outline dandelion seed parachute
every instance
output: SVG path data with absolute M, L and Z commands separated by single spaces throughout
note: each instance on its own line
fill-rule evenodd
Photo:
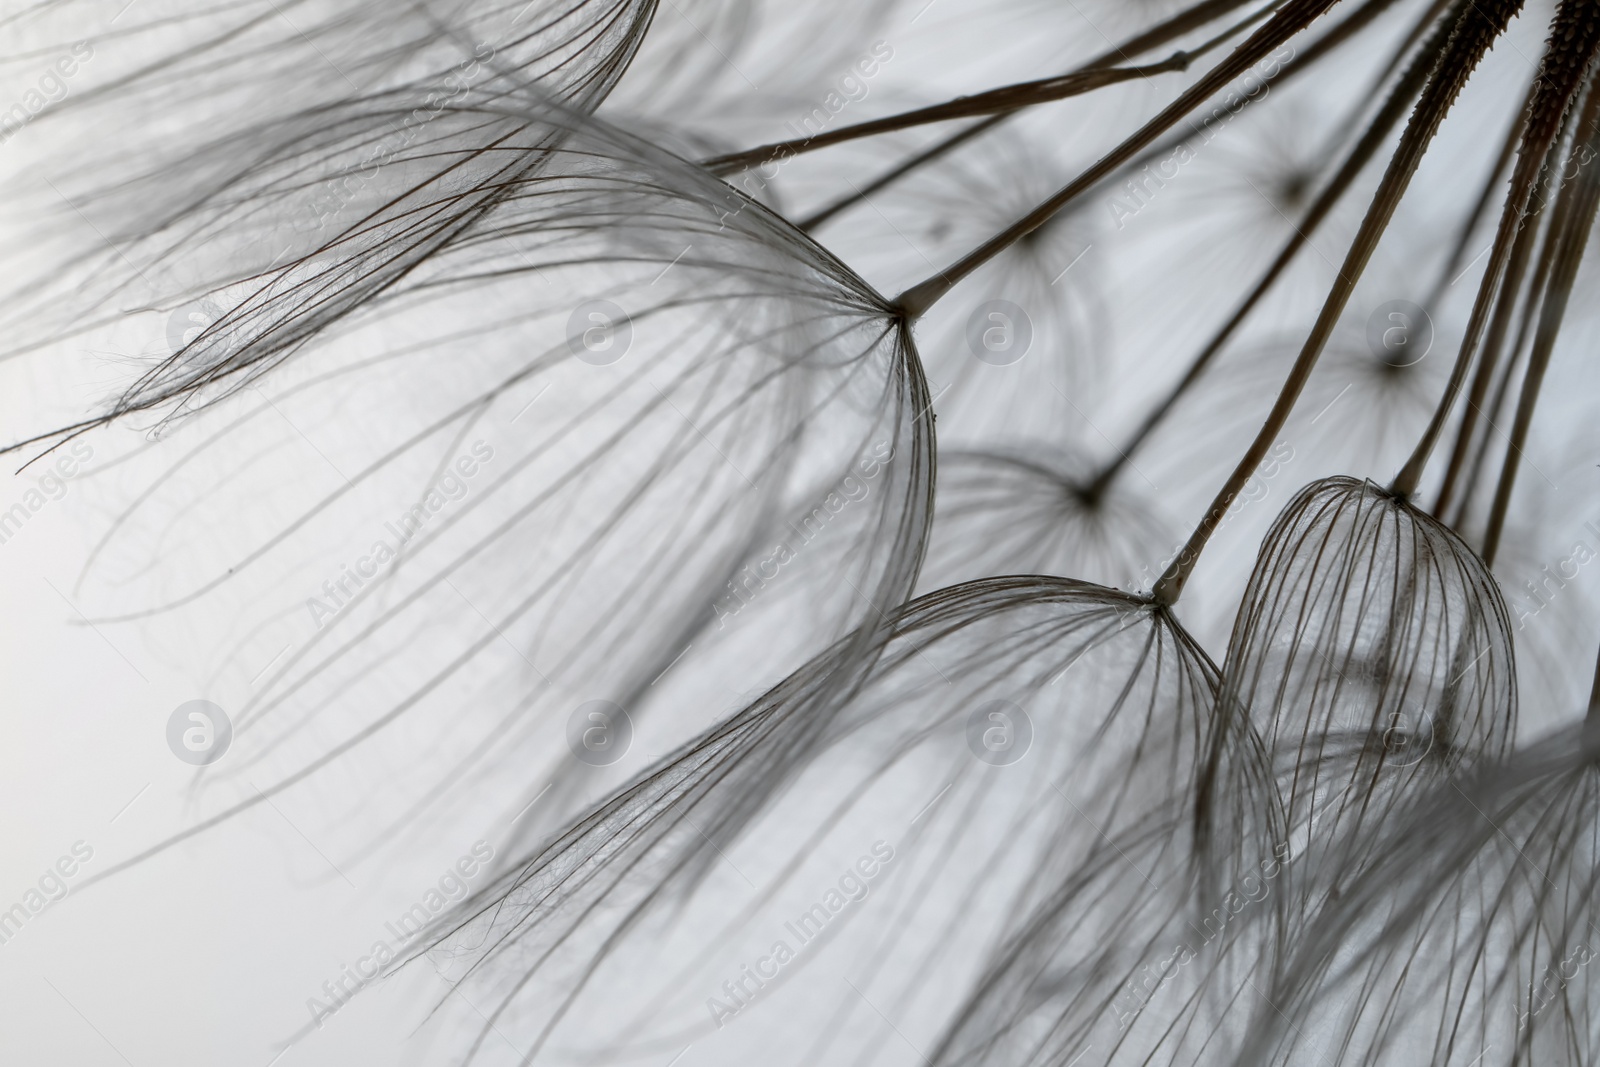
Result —
M 1136 591 L 1149 588 L 1157 575 L 1152 571 L 1170 549 L 1169 523 L 1156 504 L 1144 498 L 1137 477 L 1117 481 L 1096 494 L 1090 490 L 1095 473 L 1085 461 L 1041 446 L 1024 451 L 1021 447 L 941 453 L 936 511 L 922 582 L 930 590 L 985 576 L 1004 574 L 1071 574 L 1111 587 Z
M 1194 809 L 1202 764 L 1260 757 L 1248 744 L 1223 754 L 1212 710 L 1216 670 L 1165 611 L 1140 598 L 1064 579 L 1021 577 L 980 581 L 930 594 L 905 607 L 882 637 L 873 672 L 843 699 L 816 697 L 848 644 L 825 654 L 600 806 L 467 905 L 473 916 L 443 934 L 437 958 L 453 959 L 462 990 L 501 1032 L 513 1033 L 530 1063 L 552 1057 L 657 1055 L 718 1030 L 714 1062 L 900 1061 L 907 1051 L 874 1010 L 889 1014 L 902 1037 L 940 1062 L 973 1062 L 972 1045 L 1011 1041 L 1050 1010 L 1061 1047 L 1116 1043 L 1112 1002 L 1143 964 L 1154 962 L 1212 882 L 1192 844 L 1211 813 Z M 1021 995 L 993 1003 L 982 995 L 1022 972 L 995 954 L 1020 939 L 1063 962 Z M 847 906 L 829 896 L 838 874 L 876 842 L 894 854 L 863 898 Z M 1270 810 L 1241 803 L 1242 822 L 1202 834 L 1231 853 L 1220 863 L 1233 875 L 1236 850 L 1254 848 Z M 1190 998 L 1174 994 L 1172 1012 L 1203 1031 Z M 773 963 L 774 939 L 786 941 L 795 958 Z M 771 984 L 744 978 L 743 964 L 759 965 Z
M 199 12 L 144 5 L 112 20 L 114 5 L 83 2 L 29 13 L 28 31 L 43 38 L 81 24 L 101 33 L 101 64 L 137 54 L 139 63 L 86 73 L 100 79 L 40 116 L 55 128 L 53 143 L 79 144 L 20 169 L 15 181 L 44 206 L 27 261 L 9 271 L 7 306 L 20 311 L 7 322 L 6 356 L 123 321 L 131 310 L 146 308 L 152 334 L 172 343 L 157 353 L 99 422 L 136 412 L 190 410 L 257 378 L 316 334 L 399 281 L 431 254 L 458 239 L 522 177 L 538 169 L 557 129 L 525 121 L 515 105 L 545 98 L 583 112 L 603 101 L 639 45 L 655 5 L 649 0 L 429 5 L 315 0 L 287 5 L 247 2 Z M 119 135 L 134 114 L 161 116 L 132 144 Z M 184 330 L 163 330 L 168 318 L 189 308 Z M 243 73 L 218 89 L 219 72 Z
M 1239 612 L 1224 668 L 1219 702 L 1234 712 L 1228 723 L 1250 721 L 1274 763 L 1291 843 L 1298 858 L 1286 881 L 1291 918 L 1301 923 L 1321 905 L 1320 895 L 1337 893 L 1340 879 L 1355 876 L 1375 859 L 1346 851 L 1324 855 L 1326 844 L 1347 831 L 1350 840 L 1365 840 L 1389 819 L 1403 813 L 1425 786 L 1509 755 L 1516 730 L 1516 682 L 1509 620 L 1496 583 L 1470 548 L 1439 522 L 1369 483 L 1337 477 L 1308 485 L 1282 512 L 1265 540 Z
M 1341 890 L 1298 940 L 1253 1007 L 1252 1034 L 1234 1062 L 1251 1067 L 1294 1063 L 1331 1049 L 1340 1064 L 1516 1067 L 1589 1064 L 1600 1051 L 1600 1019 L 1596 1016 L 1597 874 L 1600 870 L 1600 771 L 1596 732 L 1591 723 L 1560 730 L 1507 761 L 1487 764 L 1457 778 L 1432 784 L 1385 826 L 1340 835 L 1329 848 L 1330 857 L 1345 854 L 1361 874 L 1339 881 Z M 1328 867 L 1323 886 L 1331 888 L 1335 867 Z
M 842 71 L 852 72 L 876 48 L 883 53 L 890 18 L 904 10 L 903 0 L 868 0 L 862 3 L 787 4 L 779 0 L 675 0 L 672 4 L 658 3 L 648 31 L 626 74 L 607 97 L 604 114 L 613 122 L 645 118 L 651 129 L 687 158 L 715 155 L 746 144 L 792 135 L 797 122 L 815 122 L 819 97 L 837 91 Z M 756 183 L 736 182 L 744 192 L 755 193 Z M 808 42 L 801 51 L 792 47 L 794 41 Z M 881 75 L 876 60 L 868 67 Z
M 919 331 L 919 350 L 939 398 L 940 438 L 948 448 L 990 444 L 1023 448 L 1033 441 L 1102 441 L 1084 422 L 1105 396 L 1104 366 L 1110 345 L 1104 293 L 1088 269 L 1068 269 L 1093 252 L 1093 227 L 1062 218 L 1009 248 L 976 275 L 960 297 L 929 316 Z M 896 233 L 914 235 L 927 257 L 941 260 L 977 243 L 1043 197 L 1056 182 L 1055 169 L 1018 130 L 997 130 L 969 151 L 953 156 L 944 166 L 907 179 L 881 218 L 862 218 L 844 239 L 847 248 L 863 247 L 862 269 L 870 278 L 886 272 L 878 266 Z M 1018 174 L 1037 175 L 1024 186 Z
M 790 662 L 860 626 L 870 632 L 911 590 L 921 558 L 934 469 L 926 390 L 913 348 L 885 302 L 802 234 L 697 170 L 591 118 L 550 107 L 518 119 L 549 130 L 546 163 L 502 194 L 495 211 L 376 300 L 305 347 L 258 403 L 241 396 L 196 415 L 187 433 L 133 457 L 148 476 L 91 563 L 98 618 L 170 623 L 234 666 L 293 644 L 262 678 L 237 721 L 241 756 L 226 773 L 251 773 L 269 796 L 385 730 L 401 735 L 396 762 L 417 764 L 425 785 L 397 789 L 415 801 L 433 778 L 507 804 L 529 786 L 528 753 L 558 776 L 577 773 L 560 730 L 571 709 L 600 698 L 642 717 L 653 680 L 682 656 L 692 678 L 766 685 Z M 264 499 L 239 466 L 290 470 L 312 460 L 317 480 Z M 328 561 L 353 560 L 376 540 L 390 544 L 394 560 L 361 557 L 354 586 Z M 180 564 L 157 569 L 131 545 L 144 541 Z M 478 463 L 464 493 L 456 469 L 471 445 Z M 487 787 L 486 767 L 510 776 L 505 795 Z M 700 730 L 693 721 L 667 728 L 670 745 Z M 195 633 L 195 621 L 210 618 L 223 635 Z

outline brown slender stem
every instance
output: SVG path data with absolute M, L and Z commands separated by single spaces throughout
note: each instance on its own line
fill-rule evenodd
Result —
M 1503 409 L 1510 389 L 1510 383 L 1519 362 L 1518 349 L 1512 351 L 1501 364 L 1500 370 L 1488 408 L 1481 414 L 1487 426 L 1479 437 L 1470 468 L 1466 474 L 1464 490 L 1460 494 L 1453 514 L 1448 521 L 1449 525 L 1458 530 L 1462 529 L 1493 440 L 1490 430 L 1496 428 L 1496 420 Z
M 1516 237 L 1520 231 L 1546 155 L 1562 129 L 1567 109 L 1583 82 L 1584 75 L 1600 44 L 1600 20 L 1596 20 L 1588 0 L 1563 0 L 1551 24 L 1550 44 L 1540 67 L 1513 178 L 1492 251 L 1447 388 L 1415 450 L 1392 484 L 1391 491 L 1402 497 L 1413 496 L 1475 356 L 1503 281 Z
M 1517 296 L 1523 289 L 1540 233 L 1538 225 L 1525 222 L 1516 236 L 1500 286 L 1498 299 L 1477 361 L 1478 367 L 1473 377 L 1434 511 L 1435 515 L 1443 514 L 1456 491 L 1465 454 L 1476 429 L 1478 416 L 1488 387 L 1504 353 L 1512 361 L 1521 350 L 1548 267 L 1548 261 L 1528 288 L 1527 303 L 1518 334 L 1508 349 L 1505 340 L 1516 318 L 1519 304 Z
M 1289 0 L 1273 17 L 1174 102 L 1081 175 L 1019 220 L 943 271 L 905 291 L 894 303 L 909 320 L 918 318 L 966 276 L 1048 221 L 1068 204 L 1139 153 L 1186 116 L 1328 10 L 1338 0 Z
M 849 141 L 960 118 L 1010 113 L 1020 109 L 1088 93 L 1115 84 L 1186 70 L 1193 58 L 1189 52 L 1178 51 L 1163 61 L 1143 66 L 1082 71 L 1007 86 L 894 115 L 858 123 L 796 139 L 771 144 L 706 160 L 702 165 L 715 174 L 725 175 L 760 166 L 783 163 L 794 156 Z
M 1443 517 L 1452 500 L 1475 431 L 1481 407 L 1497 366 L 1516 306 L 1516 300 L 1502 299 L 1490 326 L 1467 399 L 1433 513 Z M 1513 295 L 1520 291 L 1538 231 L 1537 227 L 1524 225 L 1511 254 L 1502 291 Z M 1502 152 L 1502 156 L 1485 187 L 1485 195 L 1497 183 L 1502 170 L 1511 162 L 1520 133 L 1519 122 L 1510 132 Z M 1521 337 L 1508 356 L 1512 360 L 1521 349 Z
M 1464 406 L 1458 440 L 1464 432 L 1475 431 L 1482 413 L 1483 395 L 1498 366 L 1506 369 L 1498 377 L 1499 387 L 1493 410 L 1499 412 L 1509 388 L 1510 372 L 1527 346 L 1529 335 L 1537 322 L 1540 302 L 1547 290 L 1554 264 L 1551 249 L 1561 227 L 1558 221 L 1543 233 L 1544 242 L 1532 280 L 1524 286 L 1530 260 L 1541 235 L 1539 224 L 1524 224 L 1503 283 L 1498 307 Z M 1486 426 L 1480 438 L 1482 445 L 1470 476 L 1461 493 L 1461 516 L 1472 498 L 1488 447 L 1492 442 L 1491 426 Z M 1460 482 L 1459 473 L 1452 483 L 1448 467 L 1435 514 L 1440 513 Z M 1516 334 L 1508 346 L 1503 337 L 1513 320 L 1518 320 Z
M 1192 387 L 1324 221 L 1384 143 L 1421 90 L 1430 71 L 1426 63 L 1411 64 L 1333 176 L 1297 224 L 1278 255 L 1246 297 L 1191 364 L 1184 376 L 1148 416 L 1125 446 L 1088 485 L 1086 492 L 1091 496 L 1100 495 L 1187 391 Z
M 1492 564 L 1496 554 L 1535 408 L 1600 202 L 1600 167 L 1584 162 L 1575 162 L 1576 178 L 1563 182 L 1561 198 L 1552 221 L 1550 258 L 1553 264 L 1539 316 L 1538 326 L 1526 369 L 1516 415 L 1486 529 L 1482 553 L 1486 562 Z M 1582 150 L 1591 161 L 1600 142 L 1600 92 L 1591 87 L 1578 125 L 1582 134 L 1573 148 L 1574 155 Z
M 719 175 L 782 162 L 798 154 L 865 137 L 963 117 L 990 115 L 997 119 L 1035 105 L 1074 96 L 1119 83 L 1187 69 L 1190 63 L 1221 44 L 1263 16 L 1260 11 L 1192 50 L 1180 50 L 1162 61 L 1141 67 L 1118 67 L 1114 65 L 1167 43 L 1249 2 L 1245 0 L 1210 0 L 1173 17 L 1063 75 L 1016 84 L 879 119 L 850 125 L 836 130 L 773 143 L 703 161 L 702 165 Z
M 1499 156 L 1482 184 L 1477 201 L 1458 227 L 1451 253 L 1443 267 L 1428 300 L 1429 306 L 1437 306 L 1443 299 L 1446 290 L 1452 286 L 1471 265 L 1465 258 L 1473 237 L 1492 203 L 1495 193 L 1507 180 L 1506 173 L 1514 158 L 1521 134 L 1522 124 L 1520 116 L 1526 113 L 1526 104 L 1519 113 L 1519 118 L 1509 126 L 1503 139 Z M 1528 102 L 1531 103 L 1531 88 Z
M 1504 30 L 1522 0 L 1502 0 L 1497 5 L 1463 0 L 1452 16 L 1440 25 L 1416 62 L 1430 70 L 1426 85 L 1318 317 L 1264 425 L 1179 554 L 1151 591 L 1155 602 L 1170 605 L 1177 600 L 1201 553 L 1234 499 L 1260 463 L 1286 423 L 1355 286 L 1377 246 L 1435 134 L 1479 60 Z
M 1390 51 L 1387 59 L 1366 91 L 1358 93 L 1357 100 L 1370 104 L 1389 81 L 1440 16 L 1455 0 L 1432 0 L 1413 22 L 1405 35 Z M 1364 107 L 1356 106 L 1325 142 L 1334 145 L 1347 143 L 1360 125 Z M 1359 9 L 1325 37 L 1332 37 L 1334 32 L 1345 31 L 1345 24 L 1359 20 L 1363 26 L 1392 5 L 1391 0 L 1376 0 Z M 1324 44 L 1320 37 L 1315 47 Z
M 1597 665 L 1588 705 L 1587 720 L 1592 723 L 1600 720 L 1600 658 L 1597 658 Z
M 1228 13 L 1248 4 L 1252 0 L 1207 0 L 1180 12 L 1142 32 L 1119 45 L 1114 46 L 1087 63 L 1081 69 L 1090 70 L 1113 66 L 1117 61 L 1128 62 L 1138 55 L 1166 45 L 1194 30 L 1199 29 Z
M 880 190 L 1020 112 L 1014 111 L 989 117 L 936 143 L 863 187 L 851 191 L 827 207 L 797 223 L 797 228 L 810 232 Z M 1120 57 L 1125 62 L 1152 48 L 1159 47 L 1243 4 L 1247 0 L 1215 0 L 1195 7 L 1094 59 L 1080 69 L 1089 70 L 1108 65 Z M 1356 35 L 1398 0 L 1368 0 L 1360 7 L 1306 47 L 1303 52 L 1283 64 L 1279 72 L 1264 79 L 1274 88 L 1311 68 L 1317 61 Z M 1140 169 L 1210 131 L 1219 120 L 1217 115 L 1207 115 L 1196 128 L 1153 144 L 1102 180 L 1115 182 L 1120 175 Z M 1451 0 L 1436 0 L 1417 25 L 1425 25 Z M 1065 210 L 1050 221 L 1057 222 L 1071 212 Z M 1245 107 L 1256 101 L 1246 98 Z
M 1130 62 L 1136 57 L 1155 48 L 1162 47 L 1244 5 L 1251 0 L 1209 0 L 1181 12 L 1126 41 L 1109 49 L 1079 68 L 1080 73 L 1111 67 L 1119 61 Z M 1014 110 L 991 116 L 935 143 L 861 188 L 855 190 L 798 223 L 799 229 L 809 232 L 851 207 L 915 170 L 938 159 L 973 138 L 993 128 L 1019 112 Z
M 796 223 L 798 229 L 809 232 L 820 226 L 841 212 L 869 197 L 909 173 L 947 154 L 959 146 L 997 126 L 1017 112 L 1010 111 L 988 117 L 936 143 L 928 149 L 910 158 L 866 185 L 841 198 L 827 207 Z

